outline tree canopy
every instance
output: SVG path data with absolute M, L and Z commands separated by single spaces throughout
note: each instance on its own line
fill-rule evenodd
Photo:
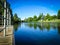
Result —
M 57 15 L 58 19 L 60 19 L 60 10 L 58 10 L 58 14 Z
M 17 16 L 16 12 L 13 17 L 14 22 L 18 22 L 22 20 Z

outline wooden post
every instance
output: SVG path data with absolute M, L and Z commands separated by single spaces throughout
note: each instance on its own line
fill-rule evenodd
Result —
M 4 1 L 4 29 L 5 27 L 4 32 L 4 38 L 6 34 L 6 1 Z

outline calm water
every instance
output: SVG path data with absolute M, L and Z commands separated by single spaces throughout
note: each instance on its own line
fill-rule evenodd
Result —
M 15 33 L 14 31 L 15 39 L 15 45 L 60 45 L 60 23 L 18 23 L 20 24 L 15 24 L 14 27 Z

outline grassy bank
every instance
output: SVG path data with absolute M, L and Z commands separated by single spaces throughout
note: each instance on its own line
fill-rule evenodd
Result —
M 45 20 L 47 21 L 43 20 L 39 20 L 38 22 L 60 22 L 60 19 L 57 19 L 53 20 Z

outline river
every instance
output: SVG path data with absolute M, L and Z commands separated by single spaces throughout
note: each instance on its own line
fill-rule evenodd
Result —
M 60 45 L 60 23 L 38 23 L 34 22 L 36 23 L 30 22 L 32 23 L 23 23 L 15 24 L 14 27 L 14 31 L 15 41 L 15 45 Z

